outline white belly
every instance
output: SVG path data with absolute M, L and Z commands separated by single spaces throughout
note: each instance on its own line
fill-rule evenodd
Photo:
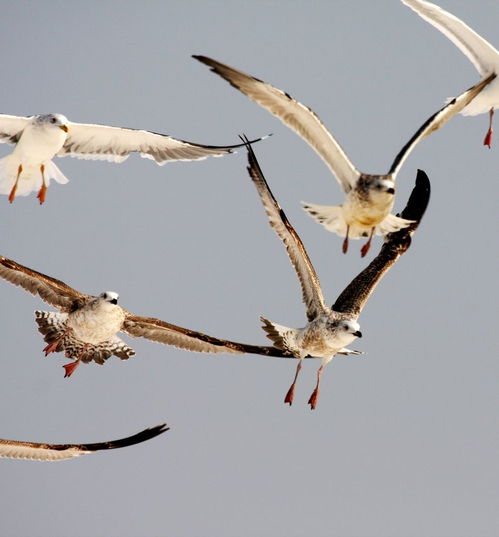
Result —
M 67 326 L 73 329 L 74 336 L 81 341 L 85 343 L 98 344 L 108 340 L 116 335 L 121 328 L 124 318 L 124 314 L 122 308 L 108 304 L 112 307 L 100 306 L 96 308 L 84 308 L 68 315 Z

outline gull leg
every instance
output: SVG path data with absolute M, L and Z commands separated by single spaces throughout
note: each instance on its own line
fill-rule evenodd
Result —
M 11 203 L 14 201 L 19 179 L 23 169 L 22 164 L 20 164 L 18 168 L 18 171 L 15 183 L 14 184 L 9 195 L 9 202 Z
M 284 403 L 288 403 L 291 407 L 294 397 L 295 386 L 296 384 L 297 378 L 302 366 L 302 360 L 300 357 L 296 370 L 294 380 L 287 393 L 284 400 Z
M 63 366 L 64 370 L 65 368 L 65 373 L 64 378 L 70 377 L 74 372 L 79 365 L 81 360 L 87 352 L 88 344 L 85 344 L 78 358 L 74 361 L 70 363 Z
M 320 378 L 324 367 L 323 363 L 318 370 L 317 375 L 317 381 L 316 386 L 312 394 L 309 399 L 308 404 L 310 404 L 312 410 L 316 408 L 317 404 L 317 401 L 319 393 Z
M 347 253 L 348 249 L 348 243 L 349 229 L 349 225 L 347 225 L 347 229 L 346 236 L 343 242 L 342 248 L 342 252 L 345 254 Z
M 42 185 L 38 193 L 37 197 L 39 200 L 40 204 L 44 204 L 47 188 L 45 181 L 44 172 L 46 167 L 42 164 L 40 167 L 40 169 L 42 177 Z
M 375 228 L 376 227 L 372 227 L 371 230 L 371 232 L 368 240 L 367 243 L 362 246 L 361 251 L 361 257 L 364 257 L 368 252 L 370 248 L 371 242 Z
M 489 128 L 483 142 L 483 146 L 484 144 L 490 148 L 491 147 L 493 130 L 492 125 L 494 112 L 494 108 L 492 107 L 489 111 Z

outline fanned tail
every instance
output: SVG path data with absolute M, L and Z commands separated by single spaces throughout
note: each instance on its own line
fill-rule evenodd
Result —
M 267 336 L 273 343 L 275 347 L 281 350 L 290 352 L 296 356 L 298 351 L 294 343 L 295 341 L 297 330 L 273 322 L 260 316 L 260 319 L 263 324 L 262 328 L 266 332 Z
M 344 218 L 342 206 L 328 206 L 308 203 L 304 203 L 303 208 L 305 211 L 319 223 L 323 225 L 328 231 L 333 232 L 345 238 L 347 231 L 347 225 Z
M 38 192 L 42 186 L 42 174 L 39 166 L 23 166 L 15 194 L 17 196 L 26 196 L 35 191 Z M 9 195 L 16 181 L 20 163 L 17 157 L 11 154 L 0 159 L 0 194 L 5 194 Z M 65 184 L 69 181 L 53 162 L 50 161 L 45 164 L 45 169 L 44 173 L 45 179 L 45 184 L 48 188 L 51 178 L 61 184 Z
M 395 232 L 408 226 L 414 221 L 409 220 L 390 214 L 376 227 L 376 234 L 382 235 L 386 235 L 388 233 Z

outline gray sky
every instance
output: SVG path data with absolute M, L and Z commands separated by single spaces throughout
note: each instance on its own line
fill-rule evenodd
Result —
M 491 151 L 480 145 L 488 125 L 486 116 L 458 117 L 418 146 L 399 173 L 396 209 L 404 207 L 419 167 L 428 172 L 433 188 L 429 209 L 409 251 L 381 283 L 359 319 L 364 337 L 355 344 L 367 357 L 336 357 L 325 371 L 318 408 L 312 413 L 306 403 L 312 390 L 319 361 L 305 362 L 292 409 L 282 403 L 297 363 L 254 356 L 229 357 L 194 354 L 141 340 L 129 340 L 138 354 L 126 363 L 112 357 L 104 366 L 82 365 L 71 379 L 63 379 L 64 358 L 60 353 L 44 358 L 32 311 L 51 307 L 9 284 L 0 282 L 2 339 L 1 438 L 52 442 L 95 442 L 125 436 L 166 420 L 172 429 L 163 436 L 135 447 L 57 464 L 2 460 L 1 534 L 12 536 L 311 536 L 493 536 L 499 525 L 497 307 L 497 222 L 499 129 Z M 2 113 L 23 115 L 60 111 L 74 121 L 143 128 L 206 144 L 237 143 L 237 134 L 275 135 L 254 148 L 275 195 L 303 239 L 330 303 L 380 249 L 377 238 L 366 261 L 359 258 L 360 241 L 352 241 L 349 256 L 341 255 L 341 239 L 325 231 L 300 209 L 300 200 L 331 205 L 342 202 L 339 186 L 324 164 L 305 143 L 265 111 L 189 56 L 205 54 L 268 81 L 314 109 L 361 171 L 384 173 L 401 147 L 425 119 L 452 97 L 479 80 L 474 67 L 448 40 L 396 0 L 391 1 L 265 2 L 2 2 Z M 236 155 L 194 163 L 174 163 L 161 167 L 135 156 L 122 164 L 56 159 L 70 184 L 50 186 L 45 206 L 39 207 L 34 194 L 9 205 L 5 196 L 0 199 L 1 253 L 91 294 L 115 289 L 124 308 L 221 337 L 264 345 L 259 314 L 289 326 L 304 326 L 305 312 L 297 280 L 281 244 L 268 225 L 255 190 L 247 175 L 245 150 Z M 440 1 L 443 5 L 497 46 L 498 2 Z

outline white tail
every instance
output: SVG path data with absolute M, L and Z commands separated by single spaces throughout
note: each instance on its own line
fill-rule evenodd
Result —
M 16 181 L 20 163 L 17 157 L 13 154 L 0 158 L 0 194 L 9 194 Z M 39 166 L 24 166 L 20 176 L 16 192 L 16 196 L 25 196 L 35 191 L 39 191 L 42 185 L 42 176 Z M 51 178 L 61 184 L 65 184 L 69 181 L 53 162 L 51 161 L 45 163 L 45 183 L 48 188 Z

